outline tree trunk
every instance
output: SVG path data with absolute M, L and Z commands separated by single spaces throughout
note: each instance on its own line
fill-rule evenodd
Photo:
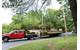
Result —
M 77 32 L 77 1 L 75 0 L 68 0 L 70 5 L 70 9 L 72 13 L 73 20 L 74 22 L 76 34 Z

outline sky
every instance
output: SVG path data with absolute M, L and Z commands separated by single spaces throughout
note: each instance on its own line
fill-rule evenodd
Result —
M 1 20 L 0 21 L 2 24 L 5 23 L 9 24 L 10 22 L 11 24 L 12 19 L 11 21 L 12 16 L 12 12 L 11 9 L 3 9 L 2 7 L 2 11 L 0 17 Z
M 11 10 L 11 9 L 8 8 L 6 9 L 1 8 L 0 21 L 0 23 L 3 23 L 1 24 L 6 23 L 8 24 L 12 22 L 11 17 L 12 19 L 12 14 L 13 14 Z M 60 8 L 60 4 L 57 4 L 59 3 L 55 0 L 50 1 L 52 2 L 50 6 L 48 6 L 48 8 L 59 9 Z

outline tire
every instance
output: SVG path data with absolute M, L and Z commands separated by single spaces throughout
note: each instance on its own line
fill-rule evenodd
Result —
M 3 42 L 8 42 L 9 40 L 9 38 L 7 37 L 3 37 L 2 41 L 3 39 Z
M 28 40 L 32 40 L 34 39 L 30 37 L 28 38 L 26 39 Z
M 37 39 L 37 35 L 27 35 L 27 39 L 30 40 L 36 40 Z
M 36 37 L 31 38 L 34 40 L 35 40 L 39 39 Z
M 32 35 L 27 35 L 27 40 L 32 40 L 33 36 L 32 38 Z

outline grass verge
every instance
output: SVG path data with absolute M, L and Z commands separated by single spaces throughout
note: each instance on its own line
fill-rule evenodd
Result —
M 62 37 L 58 38 L 60 37 L 56 38 L 52 38 L 41 40 L 35 40 L 29 43 L 27 43 L 23 45 L 12 48 L 8 49 L 11 50 L 77 50 L 77 37 L 75 36 L 68 36 L 66 37 Z

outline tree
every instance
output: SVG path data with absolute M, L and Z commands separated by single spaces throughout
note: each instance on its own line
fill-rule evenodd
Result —
M 70 5 L 70 9 L 72 13 L 74 23 L 76 32 L 77 34 L 77 1 L 75 0 L 68 0 Z
M 62 17 L 61 16 L 62 11 L 61 10 L 57 10 L 49 9 L 48 8 L 46 16 L 44 18 L 44 24 L 50 26 L 50 28 L 57 28 L 57 29 L 61 27 L 63 27 L 63 23 L 64 22 L 60 21 Z
M 70 5 L 70 8 L 68 10 L 70 9 L 72 14 L 72 17 L 74 22 L 75 28 L 75 32 L 77 32 L 77 4 L 76 0 L 56 0 L 60 2 L 58 3 L 62 4 L 63 1 L 67 2 L 66 3 L 64 6 L 63 4 L 64 8 L 66 4 L 66 8 L 68 8 Z M 70 11 L 69 10 L 69 12 L 70 12 Z
M 35 27 L 39 27 L 39 25 L 41 21 L 41 16 L 43 15 L 41 11 L 37 11 L 39 12 L 32 10 L 27 13 L 25 13 L 25 16 L 23 21 L 24 25 L 26 23 L 27 25 L 31 25 L 35 30 Z
M 41 7 L 48 6 L 50 4 L 51 0 L 3 0 L 2 5 L 3 8 L 10 8 L 16 13 L 22 13 L 20 14 L 27 12 L 25 11 L 34 10 L 39 10 L 43 8 Z M 39 4 L 40 2 L 41 4 L 42 5 Z
M 21 15 L 21 16 L 17 14 L 12 17 L 12 22 L 7 26 L 6 24 L 5 26 L 8 28 L 3 27 L 3 29 L 8 29 L 8 32 L 12 30 L 21 29 L 27 30 L 32 29 L 41 29 L 43 27 L 49 30 L 50 28 L 54 28 L 57 29 L 62 28 L 64 31 L 64 24 L 63 19 L 62 12 L 61 8 L 60 10 L 49 9 L 46 11 L 46 15 L 45 13 L 44 17 L 42 11 L 36 11 L 32 10 L 27 13 Z M 66 16 L 67 21 L 66 19 L 67 23 L 68 29 L 70 31 L 72 31 L 73 23 L 73 18 L 72 20 L 71 16 L 69 12 L 67 16 L 66 14 L 67 18 Z M 41 17 L 43 16 L 43 26 L 41 25 L 42 23 L 42 18 Z M 7 32 L 5 31 L 4 31 L 2 32 Z M 3 26 L 4 26 L 4 25 L 3 25 Z
M 27 13 L 21 15 L 21 16 L 17 14 L 13 16 L 12 20 L 14 21 L 9 25 L 12 25 L 14 29 L 32 29 L 39 28 L 39 23 L 40 25 L 41 21 L 42 12 L 40 11 L 37 12 L 37 11 L 32 10 Z M 18 27 L 18 25 L 19 25 L 19 26 Z
M 64 5 L 63 4 L 60 10 L 53 10 L 49 9 L 45 12 L 47 12 L 45 15 L 45 17 L 43 14 L 41 10 L 43 10 L 43 7 L 45 7 L 49 5 L 50 5 L 51 1 L 52 0 L 12 0 L 6 1 L 8 0 L 3 0 L 3 4 L 2 7 L 7 8 L 12 8 L 16 14 L 13 16 L 13 23 L 11 24 L 13 24 L 15 29 L 18 29 L 18 28 L 21 29 L 25 29 L 30 27 L 31 28 L 39 27 L 41 25 L 42 19 L 41 17 L 44 16 L 43 18 L 44 18 L 43 23 L 44 21 L 44 27 L 46 27 L 47 29 L 47 27 L 51 28 L 52 27 L 59 28 L 63 28 L 64 23 L 63 25 L 63 20 L 62 13 L 63 15 L 62 10 L 63 10 L 65 10 L 64 13 L 65 11 L 66 18 L 70 19 L 68 20 L 67 21 L 67 26 L 71 26 L 70 25 L 69 23 L 71 23 L 72 27 L 73 27 L 72 23 L 73 24 L 71 16 L 71 14 L 69 6 L 71 4 L 67 4 L 69 3 L 65 1 L 67 3 Z M 58 0 L 60 4 L 61 3 L 63 3 L 61 2 L 65 0 L 63 0 Z M 39 7 L 39 3 L 40 1 L 41 5 Z M 64 7 L 64 9 L 63 9 L 63 5 Z M 19 24 L 19 28 L 18 26 Z M 67 27 L 69 28 L 71 27 Z M 74 21 L 74 18 L 73 19 Z M 17 25 L 17 28 L 16 27 Z
M 3 27 L 2 32 L 3 33 L 7 33 L 11 31 L 12 30 L 10 26 L 11 25 L 9 25 L 5 23 L 3 24 L 2 25 L 2 29 Z

